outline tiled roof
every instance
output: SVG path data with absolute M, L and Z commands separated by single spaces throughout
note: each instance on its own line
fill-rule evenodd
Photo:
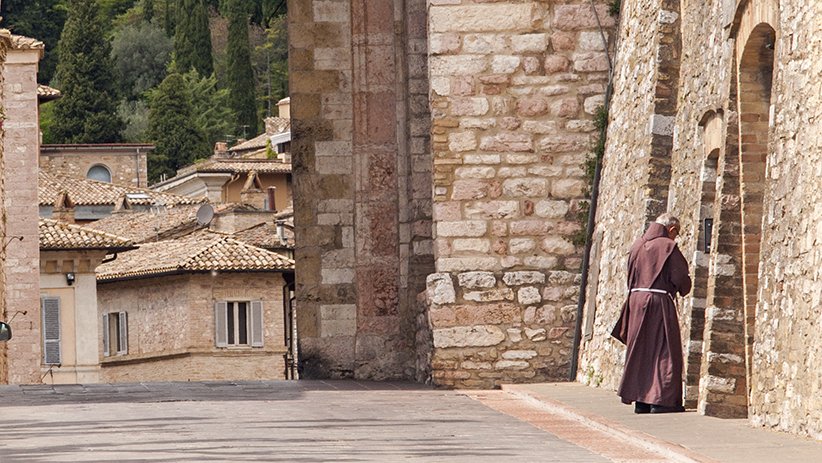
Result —
M 12 44 L 14 49 L 33 49 L 44 50 L 45 46 L 43 42 L 35 39 L 23 36 L 17 35 L 12 34 Z
M 280 239 L 279 235 L 277 231 L 277 226 L 266 223 L 261 223 L 232 234 L 232 237 L 251 245 L 267 249 L 274 249 L 294 246 L 294 232 L 289 228 L 283 227 L 283 235 L 284 241 Z
M 218 172 L 247 173 L 253 171 L 260 173 L 291 173 L 291 164 L 281 162 L 276 160 L 242 159 L 219 159 L 213 158 L 208 160 L 182 168 L 178 172 L 178 177 L 195 172 Z
M 170 273 L 221 271 L 281 271 L 294 269 L 294 260 L 275 253 L 220 234 L 204 232 L 192 234 L 184 238 L 153 243 L 144 243 L 136 250 L 120 254 L 116 260 L 101 265 L 97 270 L 97 281 L 108 281 L 125 278 L 149 277 Z
M 133 244 L 130 240 L 111 234 L 98 231 L 76 225 L 43 218 L 39 218 L 39 245 L 42 250 L 69 249 L 125 250 L 134 248 Z
M 40 171 L 38 195 L 40 206 L 53 205 L 56 197 L 63 192 L 67 192 L 75 206 L 98 205 L 116 205 L 127 193 L 130 205 L 141 205 L 164 204 L 168 207 L 183 204 L 200 204 L 205 202 L 205 198 L 195 198 L 167 193 L 163 193 L 144 188 L 126 187 L 109 183 L 84 178 L 61 175 Z
M 274 117 L 264 119 L 267 131 L 253 138 L 238 144 L 232 147 L 228 150 L 230 152 L 245 151 L 253 149 L 265 148 L 266 142 L 271 136 L 281 134 L 290 131 L 291 122 L 290 119 Z
M 137 211 L 115 214 L 85 225 L 89 228 L 114 234 L 128 238 L 137 243 L 172 239 L 185 235 L 203 227 L 197 223 L 196 212 L 203 205 L 178 205 L 180 206 L 148 211 Z M 242 206 L 231 203 L 212 204 L 215 213 L 223 212 L 242 208 Z
M 43 85 L 38 85 L 37 93 L 39 101 L 49 101 L 58 99 L 62 97 L 61 91 L 51 87 Z

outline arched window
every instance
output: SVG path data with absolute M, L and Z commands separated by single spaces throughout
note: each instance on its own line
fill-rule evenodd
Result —
M 111 183 L 111 174 L 108 168 L 102 165 L 95 165 L 89 169 L 87 174 L 87 178 L 100 181 L 107 182 Z

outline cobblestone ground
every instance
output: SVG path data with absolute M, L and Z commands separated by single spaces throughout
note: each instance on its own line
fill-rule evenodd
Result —
M 0 463 L 61 462 L 496 462 L 597 462 L 610 460 L 454 391 L 436 390 L 410 383 L 368 383 L 349 381 L 285 381 L 275 382 L 148 383 L 50 386 L 0 386 Z

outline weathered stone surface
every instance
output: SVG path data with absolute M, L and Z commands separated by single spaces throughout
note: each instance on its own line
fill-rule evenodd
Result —
M 524 305 L 527 305 L 539 303 L 541 300 L 541 296 L 539 291 L 537 288 L 528 286 L 530 287 L 524 287 L 519 289 L 517 293 L 517 297 L 519 302 Z
M 465 236 L 481 236 L 485 234 L 487 230 L 487 223 L 482 221 L 460 221 L 458 222 L 441 222 L 437 223 L 437 235 L 442 237 Z
M 510 301 L 514 300 L 514 292 L 509 288 L 505 288 L 501 289 L 495 289 L 486 291 L 474 292 L 466 292 L 463 296 L 465 300 L 483 302 L 489 302 L 506 300 Z
M 516 286 L 532 284 L 540 284 L 545 282 L 545 274 L 541 272 L 531 271 L 520 271 L 516 272 L 504 273 L 503 280 L 506 285 L 512 286 Z
M 524 4 L 477 5 L 467 6 L 432 6 L 429 11 L 429 19 L 431 32 L 507 32 L 521 30 L 530 30 L 532 24 L 537 18 L 536 4 L 531 3 Z
M 437 348 L 462 347 L 472 347 L 493 346 L 505 341 L 505 335 L 501 329 L 493 325 L 480 325 L 478 326 L 461 326 L 449 328 L 437 329 L 433 329 L 434 346 Z
M 434 304 L 447 304 L 455 302 L 456 295 L 451 275 L 447 273 L 437 273 L 427 276 L 427 288 L 429 300 Z
M 466 272 L 458 274 L 458 282 L 459 286 L 469 289 L 490 288 L 496 286 L 496 278 L 492 272 Z
M 548 254 L 563 255 L 573 254 L 576 250 L 575 246 L 561 237 L 555 236 L 550 236 L 543 239 L 540 243 L 540 248 Z

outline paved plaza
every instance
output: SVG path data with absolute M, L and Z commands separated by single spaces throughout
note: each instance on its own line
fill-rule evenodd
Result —
M 58 462 L 446 462 L 603 462 L 607 459 L 506 414 L 496 411 L 461 393 L 427 388 L 413 383 L 368 383 L 349 381 L 276 381 L 264 382 L 160 383 L 41 386 L 0 386 L 0 463 Z

